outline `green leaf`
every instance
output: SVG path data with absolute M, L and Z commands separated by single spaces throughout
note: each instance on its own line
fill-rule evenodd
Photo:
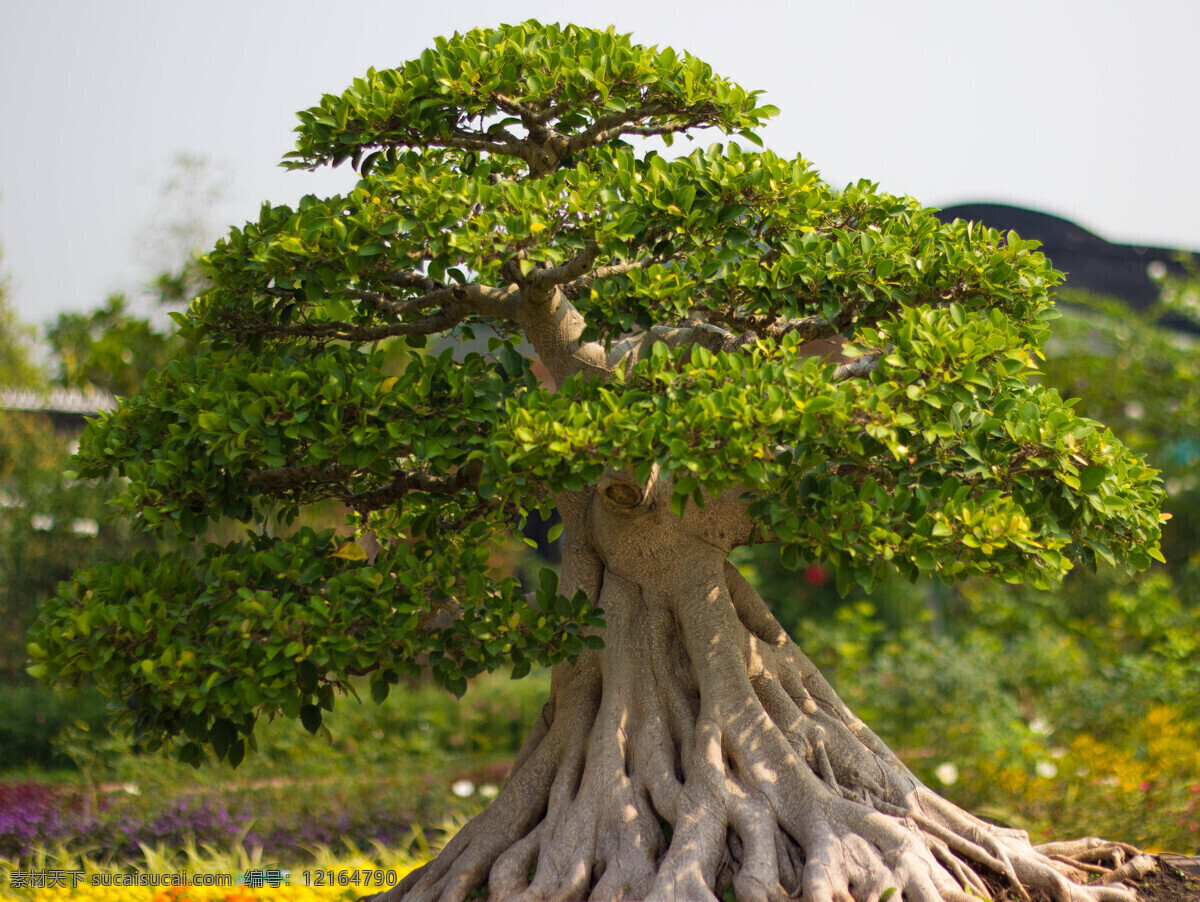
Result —
M 388 697 L 390 690 L 390 685 L 385 679 L 379 679 L 371 683 L 371 695 L 373 700 L 378 704 L 382 704 Z
M 738 203 L 732 203 L 723 207 L 718 215 L 718 223 L 722 224 L 735 219 L 743 215 L 749 209 L 746 205 Z
M 505 375 L 511 378 L 516 378 L 523 374 L 525 365 L 525 361 L 522 355 L 510 346 L 505 346 L 500 353 L 500 362 Z
M 299 663 L 297 670 L 298 672 L 298 684 L 301 690 L 307 693 L 315 692 L 317 688 L 318 676 L 316 668 L 311 662 L 306 660 Z
M 237 737 L 237 731 L 234 724 L 226 718 L 217 718 L 209 732 L 209 739 L 218 760 L 224 759 L 231 746 Z
M 246 750 L 245 741 L 238 737 L 230 746 L 228 753 L 228 762 L 232 768 L 237 768 L 244 759 Z
M 261 559 L 268 567 L 276 572 L 282 572 L 287 569 L 287 565 L 280 555 L 275 552 L 271 551 L 263 554 Z
M 300 717 L 303 727 L 311 734 L 315 734 L 321 725 L 322 719 L 321 711 L 318 706 L 309 704 L 300 708 Z

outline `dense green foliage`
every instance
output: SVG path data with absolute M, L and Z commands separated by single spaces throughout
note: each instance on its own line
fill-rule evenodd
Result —
M 87 392 L 101 390 L 123 398 L 138 394 L 147 373 L 165 365 L 179 350 L 182 343 L 177 337 L 171 338 L 156 330 L 148 320 L 131 314 L 127 300 L 121 295 L 112 295 L 101 308 L 84 313 L 62 313 L 47 331 L 46 343 L 55 363 L 54 383 Z
M 69 699 L 41 685 L 25 685 L 8 683 L 0 694 L 0 771 L 39 768 L 68 768 L 73 766 L 71 758 L 55 748 L 55 742 L 65 731 L 82 722 L 94 735 L 103 735 L 108 717 L 106 700 L 94 689 Z
M 315 731 L 352 675 L 369 673 L 377 699 L 406 670 L 428 663 L 441 683 L 461 692 L 468 676 L 515 660 L 518 674 L 595 646 L 602 616 L 581 594 L 568 600 L 547 573 L 533 607 L 489 563 L 487 548 L 528 512 L 618 466 L 670 474 L 676 510 L 729 486 L 752 492 L 762 540 L 781 540 L 785 560 L 829 559 L 842 586 L 875 584 L 886 571 L 1052 584 L 1077 561 L 1105 560 L 1139 569 L 1158 556 L 1157 472 L 1031 377 L 1047 335 L 1057 274 L 1032 242 L 961 222 L 945 225 L 913 200 L 882 195 L 866 181 L 836 192 L 803 161 L 720 143 L 673 160 L 623 140 L 710 128 L 747 137 L 774 111 L 689 56 L 634 46 L 616 33 L 525 24 L 455 36 L 400 69 L 375 72 L 301 116 L 295 165 L 314 166 L 354 157 L 362 179 L 343 196 L 264 208 L 258 220 L 231 231 L 203 261 L 211 285 L 177 321 L 197 351 L 151 376 L 140 394 L 87 430 L 77 463 L 82 475 L 125 477 L 118 504 L 137 526 L 176 538 L 177 546 L 84 570 L 46 606 L 29 645 L 37 676 L 71 687 L 91 678 L 125 703 L 130 720 L 152 746 L 180 737 L 182 756 L 241 759 L 259 717 L 286 714 Z M 612 358 L 600 378 L 571 377 L 554 392 L 538 383 L 515 338 L 523 331 L 536 343 L 547 298 L 574 305 L 585 326 L 572 344 L 594 340 Z M 396 339 L 421 349 L 431 335 L 451 344 L 483 327 L 497 330 L 488 354 L 394 353 Z M 345 532 L 319 531 L 297 521 L 306 505 L 335 499 L 350 512 Z M 841 335 L 857 359 L 841 369 L 805 355 L 806 342 Z M 207 542 L 219 522 L 240 524 L 233 541 Z M 370 531 L 383 547 L 372 557 L 356 539 Z
M 22 388 L 36 385 L 43 377 L 33 357 L 32 350 L 33 330 L 20 322 L 7 297 L 7 280 L 0 275 L 0 386 Z
M 106 559 L 126 556 L 151 544 L 149 537 L 131 530 L 128 524 L 106 518 L 105 501 L 112 491 L 111 481 L 98 484 L 70 479 L 65 468 L 73 443 L 72 432 L 53 429 L 45 416 L 33 413 L 4 411 L 0 416 L 0 491 L 4 505 L 0 510 L 0 615 L 9 626 L 0 637 L 0 680 L 27 682 L 24 633 L 34 619 L 38 603 L 54 593 L 60 581 L 68 580 L 74 571 Z
M 926 617 L 917 616 L 901 627 L 887 627 L 867 600 L 841 608 L 832 622 L 803 621 L 798 629 L 810 654 L 847 700 L 923 780 L 960 805 L 1044 839 L 1089 835 L 1120 836 L 1143 847 L 1193 853 L 1200 843 L 1200 643 L 1200 607 L 1194 570 L 1174 585 L 1162 569 L 1133 581 L 1113 581 L 1110 574 L 1073 579 L 1055 593 L 967 582 L 955 590 L 953 629 L 938 636 Z
M 105 518 L 105 500 L 111 493 L 111 482 L 81 482 L 68 477 L 66 465 L 79 429 L 55 422 L 47 415 L 26 411 L 0 410 L 0 616 L 8 627 L 0 634 L 0 681 L 27 684 L 25 633 L 35 616 L 38 603 L 53 594 L 59 582 L 69 579 L 76 569 L 107 559 L 126 556 L 150 543 L 145 535 L 133 534 L 128 525 Z M 63 382 L 49 378 L 38 360 L 33 329 L 20 323 L 9 306 L 0 285 L 0 390 L 17 389 L 36 392 L 64 386 Z M 121 347 L 119 335 L 112 335 L 109 346 Z

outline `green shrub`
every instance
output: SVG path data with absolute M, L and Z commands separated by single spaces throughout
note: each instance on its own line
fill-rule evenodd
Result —
M 957 589 L 948 609 L 966 612 L 952 633 L 933 629 L 933 614 L 895 630 L 884 629 L 870 601 L 844 606 L 829 623 L 803 622 L 798 632 L 800 645 L 825 673 L 851 707 L 928 784 L 966 809 L 1029 831 L 1040 839 L 1098 834 L 1152 848 L 1194 853 L 1200 840 L 1200 609 L 1187 597 L 1191 582 L 1174 585 L 1162 568 L 1123 585 L 1104 578 L 1074 578 L 1057 593 L 1038 593 L 970 582 Z
M 0 770 L 23 768 L 70 768 L 74 766 L 73 760 L 54 744 L 62 730 L 78 722 L 85 724 L 94 735 L 105 734 L 106 700 L 96 691 L 86 691 L 73 698 L 67 698 L 43 686 L 9 685 L 0 689 Z

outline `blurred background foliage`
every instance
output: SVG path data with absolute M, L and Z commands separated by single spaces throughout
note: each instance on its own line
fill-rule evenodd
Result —
M 1074 573 L 1054 592 L 993 584 L 888 581 L 868 596 L 856 589 L 843 599 L 820 560 L 788 571 L 770 546 L 740 549 L 735 560 L 774 606 L 778 617 L 858 714 L 930 785 L 969 809 L 1045 838 L 1096 834 L 1187 854 L 1200 849 L 1200 464 L 1200 353 L 1195 334 L 1157 325 L 1166 309 L 1197 319 L 1200 278 L 1164 283 L 1161 308 L 1138 315 L 1116 301 L 1065 292 L 1042 377 L 1161 469 L 1170 497 L 1163 545 L 1168 563 L 1131 579 L 1102 569 Z M 432 828 L 471 814 L 486 802 L 546 697 L 545 673 L 516 683 L 494 676 L 480 678 L 463 702 L 420 682 L 401 684 L 382 705 L 339 705 L 335 744 L 285 724 L 269 724 L 241 770 L 193 769 L 136 752 L 104 727 L 104 700 L 85 692 L 73 701 L 56 698 L 24 676 L 24 632 L 39 603 L 72 571 L 97 559 L 123 557 L 150 540 L 103 516 L 111 485 L 73 482 L 65 465 L 82 423 L 58 427 L 44 414 L 0 410 L 0 613 L 8 625 L 0 637 L 0 856 L 55 842 L 137 858 L 149 836 L 222 845 L 256 842 L 286 859 L 340 840 L 421 846 Z M 188 349 L 164 331 L 155 312 L 140 317 L 125 298 L 115 295 L 90 313 L 62 315 L 41 334 L 16 320 L 0 289 L 0 388 L 104 390 L 119 396 L 135 393 L 149 371 Z M 190 296 L 196 275 L 192 255 L 187 263 L 154 279 L 151 295 L 169 305 Z M 534 566 L 533 552 L 516 542 L 496 555 L 495 566 L 514 573 Z

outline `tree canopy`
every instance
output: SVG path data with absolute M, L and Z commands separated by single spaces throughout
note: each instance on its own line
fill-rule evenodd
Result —
M 210 285 L 177 320 L 196 353 L 170 362 L 84 435 L 76 464 L 83 477 L 124 476 L 115 508 L 140 526 L 172 538 L 175 546 L 80 571 L 45 608 L 29 644 L 35 674 L 71 687 L 91 678 L 124 702 L 133 725 L 153 746 L 181 736 L 183 757 L 198 761 L 204 746 L 237 763 L 259 716 L 296 716 L 312 731 L 353 676 L 370 674 L 373 696 L 424 665 L 456 693 L 471 675 L 512 663 L 516 675 L 602 645 L 603 612 L 585 593 L 561 594 L 555 574 L 545 571 L 534 603 L 489 568 L 489 547 L 529 513 L 616 470 L 666 481 L 677 515 L 731 489 L 746 493 L 757 541 L 778 542 L 785 562 L 827 560 L 842 586 L 871 585 L 888 572 L 1052 584 L 1077 562 L 1099 559 L 1141 570 L 1158 556 L 1160 487 L 1155 470 L 1052 390 L 1031 382 L 1055 316 L 1051 293 L 1061 278 L 1032 242 L 967 222 L 941 223 L 930 209 L 861 181 L 836 191 L 803 158 L 785 159 L 761 148 L 756 132 L 776 111 L 696 58 L 605 31 L 527 23 L 452 36 L 398 69 L 373 70 L 301 114 L 291 168 L 352 163 L 360 178 L 344 195 L 263 207 L 257 220 L 233 229 L 202 261 Z M 344 530 L 313 528 L 304 510 L 333 500 L 348 512 Z M 707 129 L 727 139 L 681 156 L 660 146 Z M 844 339 L 845 362 L 811 354 L 815 340 Z M 369 529 L 383 547 L 371 555 L 357 540 Z

